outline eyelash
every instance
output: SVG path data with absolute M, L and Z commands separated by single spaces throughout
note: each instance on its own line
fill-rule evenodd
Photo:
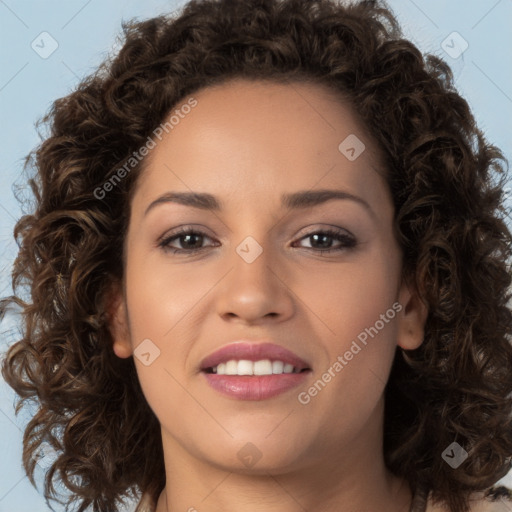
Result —
M 337 248 L 322 249 L 306 248 L 314 251 L 315 252 L 326 253 L 337 252 L 354 248 L 357 244 L 356 239 L 352 236 L 345 233 L 340 230 L 329 228 L 311 232 L 301 237 L 299 240 L 312 237 L 314 235 L 323 234 L 342 242 L 342 246 Z M 182 249 L 170 247 L 169 245 L 173 240 L 181 238 L 187 235 L 197 235 L 210 238 L 207 234 L 199 230 L 191 229 L 185 227 L 174 233 L 161 239 L 158 243 L 158 247 L 161 247 L 164 251 L 173 253 L 184 254 L 190 256 L 209 247 L 203 247 L 196 249 Z

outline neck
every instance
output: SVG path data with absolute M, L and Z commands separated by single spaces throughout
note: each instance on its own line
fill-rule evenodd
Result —
M 180 488 L 166 486 L 160 495 L 155 512 L 173 512 L 177 511 L 198 512 L 206 507 L 211 512 L 232 512 L 242 510 L 246 512 L 303 512 L 307 510 L 315 510 L 319 512 L 350 512 L 357 510 L 388 512 L 409 512 L 412 501 L 412 496 L 407 482 L 389 474 L 385 476 L 386 483 L 383 490 L 373 482 L 367 486 L 359 486 L 351 492 L 342 492 L 335 486 L 330 486 L 329 493 L 321 494 L 317 489 L 312 493 L 310 486 L 307 493 L 297 485 L 287 487 L 287 482 L 282 478 L 270 477 L 268 481 L 254 486 L 256 479 L 252 478 L 250 489 L 236 478 L 232 478 L 233 474 L 226 473 L 217 483 L 217 490 L 214 485 L 209 491 L 192 498 L 188 492 L 186 498 L 179 493 L 171 490 Z M 224 488 L 221 496 L 215 496 L 220 487 Z
M 159 497 L 156 512 L 197 511 L 222 512 L 303 512 L 310 509 L 319 512 L 350 512 L 357 510 L 388 512 L 409 512 L 412 496 L 408 483 L 391 474 L 385 466 L 382 450 L 382 422 L 373 418 L 357 436 L 337 450 L 320 445 L 309 451 L 307 462 L 290 470 L 279 468 L 261 469 L 257 472 L 248 473 L 228 466 L 224 467 L 192 456 L 179 442 L 162 430 L 166 469 L 166 486 Z

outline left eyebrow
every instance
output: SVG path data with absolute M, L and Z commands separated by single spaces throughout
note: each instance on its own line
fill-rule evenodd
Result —
M 310 208 L 334 199 L 343 200 L 352 200 L 363 206 L 375 219 L 376 214 L 365 200 L 357 196 L 342 190 L 324 189 L 325 190 L 305 191 L 301 191 L 289 194 L 282 194 L 281 199 L 282 206 L 290 210 Z M 212 195 L 208 193 L 188 192 L 168 192 L 159 197 L 148 206 L 144 214 L 145 215 L 153 208 L 159 204 L 172 202 L 200 209 L 212 211 L 220 211 L 222 208 L 222 202 Z
M 354 201 L 363 206 L 375 219 L 376 215 L 369 204 L 361 198 L 348 192 L 342 190 L 324 189 L 325 190 L 307 191 L 300 191 L 295 193 L 282 195 L 281 199 L 283 206 L 289 209 L 298 209 L 307 208 L 321 204 L 334 199 L 343 200 L 349 200 Z

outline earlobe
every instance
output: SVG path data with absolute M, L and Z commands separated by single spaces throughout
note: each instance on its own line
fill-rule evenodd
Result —
M 112 347 L 115 354 L 120 358 L 127 358 L 131 356 L 133 352 L 131 345 L 129 333 L 128 322 L 126 307 L 122 291 L 119 285 L 116 285 L 109 295 L 107 309 L 108 326 L 112 337 Z
M 424 337 L 425 325 L 428 314 L 428 307 L 420 298 L 416 289 L 404 280 L 401 287 L 399 297 L 399 302 L 402 307 L 399 317 L 398 340 L 397 344 L 402 348 L 408 350 L 413 350 L 417 348 L 422 344 Z

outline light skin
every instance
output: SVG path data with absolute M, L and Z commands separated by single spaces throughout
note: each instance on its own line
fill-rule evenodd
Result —
M 427 309 L 410 286 L 401 279 L 402 255 L 392 230 L 394 210 L 390 192 L 380 170 L 379 151 L 350 107 L 322 86 L 302 83 L 283 84 L 237 80 L 195 92 L 196 105 L 151 151 L 133 197 L 130 221 L 125 244 L 125 281 L 111 306 L 113 349 L 119 358 L 131 357 L 139 344 L 148 338 L 161 352 L 148 367 L 134 356 L 139 380 L 147 401 L 160 421 L 166 472 L 166 486 L 158 500 L 157 511 L 251 512 L 354 511 L 408 512 L 412 494 L 406 482 L 393 476 L 384 465 L 382 446 L 384 391 L 396 348 L 415 349 L 422 343 Z M 243 401 L 224 396 L 209 386 L 199 368 L 202 359 L 227 343 L 246 338 L 271 340 L 295 352 L 313 368 L 304 385 L 267 400 Z M 309 389 L 349 348 L 360 333 L 373 325 L 397 302 L 403 307 L 306 406 L 298 402 L 298 394 Z M 343 190 L 359 199 L 335 199 L 305 208 L 287 209 L 281 203 L 282 194 L 321 190 Z M 223 207 L 214 212 L 172 202 L 161 202 L 147 210 L 150 204 L 167 192 L 191 192 L 212 193 Z M 171 235 L 181 226 L 204 232 L 204 236 L 174 238 L 168 245 L 193 255 L 175 254 L 158 245 L 159 238 Z M 337 147 L 349 134 L 355 134 L 367 148 L 352 162 Z M 235 249 L 250 235 L 264 251 L 250 264 Z M 236 454 L 250 441 L 262 456 L 252 467 L 247 467 Z M 343 239 L 311 237 L 329 228 L 338 229 Z M 205 247 L 194 254 L 193 247 Z M 320 253 L 323 248 L 339 249 Z

